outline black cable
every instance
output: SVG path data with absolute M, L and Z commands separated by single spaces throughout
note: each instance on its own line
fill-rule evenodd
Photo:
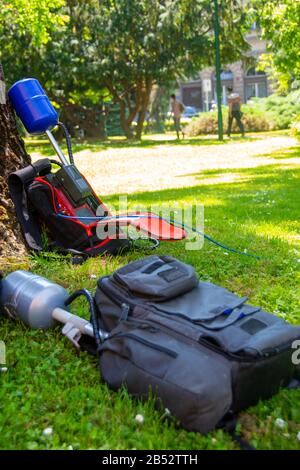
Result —
M 63 123 L 59 121 L 58 124 L 63 130 L 65 135 L 68 152 L 69 158 L 71 164 L 74 165 L 74 158 L 72 150 L 71 141 L 70 135 L 68 130 L 64 123 Z
M 63 166 L 63 165 L 60 161 L 52 159 L 49 159 L 49 160 L 51 163 L 56 165 L 60 167 L 61 169 Z
M 128 218 L 143 219 L 147 218 L 160 219 L 165 221 L 177 227 L 184 229 L 188 229 L 202 236 L 209 241 L 222 248 L 228 251 L 244 256 L 253 258 L 258 260 L 263 259 L 259 256 L 255 255 L 251 253 L 243 252 L 227 246 L 221 243 L 209 236 L 191 226 L 182 223 L 175 220 L 152 215 L 149 218 L 149 215 L 145 216 L 141 215 L 130 215 L 129 213 Z M 103 221 L 108 220 L 116 220 L 121 219 L 127 216 L 122 215 L 108 216 L 91 216 L 87 217 L 75 216 L 70 216 L 59 213 L 58 216 L 66 219 L 91 220 L 91 219 L 96 220 Z
M 99 330 L 100 328 L 98 320 L 98 317 L 96 313 L 94 300 L 92 294 L 86 289 L 81 289 L 74 292 L 74 293 L 69 296 L 65 302 L 65 306 L 67 306 L 71 304 L 74 300 L 81 296 L 84 296 L 87 300 L 89 304 L 89 309 L 91 316 L 91 322 L 93 327 L 94 335 L 95 340 L 97 349 L 97 353 L 99 353 L 103 341 L 100 336 Z

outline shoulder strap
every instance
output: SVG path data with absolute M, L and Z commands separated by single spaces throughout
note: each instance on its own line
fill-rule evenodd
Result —
M 17 217 L 27 244 L 29 248 L 35 251 L 42 251 L 42 242 L 40 230 L 38 223 L 32 215 L 28 202 L 26 190 L 27 186 L 31 183 L 38 174 L 45 174 L 51 171 L 51 162 L 47 159 L 42 159 L 33 164 L 28 166 L 9 175 L 8 180 L 8 184 L 10 196 L 15 206 Z
M 54 241 L 49 244 L 48 247 L 49 252 L 54 252 L 64 256 L 71 255 L 72 255 L 71 262 L 71 264 L 75 265 L 79 265 L 81 264 L 88 259 L 89 255 L 85 252 L 74 249 L 68 248 L 64 248 Z
M 237 419 L 236 415 L 230 413 L 226 416 L 225 416 L 219 426 L 220 427 L 224 429 L 239 446 L 241 450 L 257 450 L 252 445 L 245 440 L 238 434 L 237 433 L 236 429 L 237 425 Z

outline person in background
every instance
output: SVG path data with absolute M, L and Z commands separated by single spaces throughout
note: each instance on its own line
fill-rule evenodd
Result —
M 184 105 L 178 100 L 176 98 L 175 94 L 170 95 L 171 101 L 171 111 L 172 113 L 175 126 L 176 133 L 177 135 L 177 139 L 180 139 L 180 131 L 182 134 L 182 138 L 186 137 L 185 136 L 181 126 L 180 119 L 181 121 L 181 116 L 185 109 Z
M 228 90 L 228 104 L 229 108 L 228 121 L 228 128 L 227 133 L 228 137 L 230 137 L 232 128 L 233 119 L 235 119 L 238 125 L 241 132 L 243 138 L 245 136 L 245 132 L 244 127 L 242 120 L 242 116 L 243 114 L 241 110 L 241 99 L 238 93 L 234 93 L 232 88 L 228 86 L 227 92 Z

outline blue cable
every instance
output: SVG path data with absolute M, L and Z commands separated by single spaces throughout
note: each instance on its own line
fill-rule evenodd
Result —
M 172 224 L 176 227 L 190 230 L 202 236 L 207 240 L 216 245 L 230 252 L 249 257 L 254 258 L 258 260 L 262 258 L 258 256 L 250 253 L 242 252 L 233 248 L 231 248 L 217 241 L 211 237 L 192 227 L 187 225 L 182 224 L 172 219 L 166 219 L 158 216 L 152 217 L 154 216 L 150 217 L 151 218 L 156 219 L 160 219 Z M 120 215 L 114 216 L 90 216 L 92 217 L 68 216 L 60 213 L 56 215 L 67 219 L 88 220 L 97 220 L 102 221 L 117 220 L 123 218 L 133 218 L 140 219 L 147 218 L 150 216 L 144 216 L 134 215 L 124 216 Z

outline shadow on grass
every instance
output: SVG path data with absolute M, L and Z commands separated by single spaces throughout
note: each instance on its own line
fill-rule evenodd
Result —
M 231 142 L 228 139 L 221 142 L 216 138 L 209 138 L 205 137 L 199 138 L 187 138 L 183 140 L 179 140 L 172 138 L 168 138 L 160 140 L 148 138 L 147 137 L 140 141 L 120 139 L 116 140 L 109 140 L 105 141 L 97 140 L 79 141 L 75 139 L 72 140 L 73 144 L 73 152 L 79 152 L 83 150 L 88 150 L 92 152 L 96 152 L 105 150 L 109 148 L 154 148 L 160 146 L 172 146 L 179 147 L 189 145 L 198 146 L 223 145 Z M 53 149 L 47 140 L 41 141 L 27 140 L 27 150 L 30 152 L 38 152 L 44 155 L 53 155 Z M 64 142 L 59 142 L 65 151 L 66 147 Z
M 286 224 L 286 228 L 299 225 L 300 213 L 300 187 L 299 183 L 300 175 L 300 168 L 286 168 L 281 165 L 267 165 L 261 167 L 246 169 L 207 170 L 195 175 L 200 178 L 232 173 L 247 177 L 246 180 L 230 182 L 216 182 L 212 185 L 207 184 L 179 189 L 175 188 L 159 191 L 134 193 L 128 196 L 128 203 L 134 204 L 163 206 L 169 204 L 179 208 L 183 205 L 190 204 L 202 204 L 212 212 L 217 221 L 217 225 L 220 225 L 220 220 L 224 218 L 236 221 L 242 225 L 251 219 L 253 226 L 257 223 L 269 223 L 275 227 Z M 110 195 L 104 199 L 113 204 L 117 203 L 119 195 Z
M 269 153 L 256 155 L 259 157 L 267 157 L 273 159 L 281 160 L 293 158 L 300 158 L 300 146 L 294 146 L 296 147 L 291 147 L 286 149 L 282 149 L 275 151 L 274 150 L 271 154 Z
M 179 178 L 184 177 L 195 177 L 196 181 L 198 179 L 220 176 L 227 174 L 239 174 L 242 176 L 246 176 L 249 178 L 254 175 L 258 177 L 261 175 L 265 176 L 269 175 L 268 169 L 270 169 L 272 175 L 281 169 L 285 170 L 285 166 L 290 167 L 289 163 L 281 164 L 278 161 L 278 165 L 271 164 L 252 168 L 238 168 L 212 169 L 202 170 L 201 172 L 178 175 Z M 280 160 L 284 161 L 288 159 L 300 158 L 300 147 L 292 147 L 285 150 L 276 151 L 271 154 L 261 154 L 257 157 L 268 157 L 271 159 Z
M 176 147 L 189 146 L 199 146 L 226 145 L 235 142 L 250 142 L 255 141 L 259 138 L 264 138 L 264 135 L 257 134 L 257 136 L 250 135 L 243 138 L 238 135 L 231 137 L 230 139 L 226 138 L 222 141 L 218 140 L 217 136 L 208 136 L 192 137 L 179 140 L 170 135 L 165 135 L 161 134 L 156 139 L 155 136 L 144 136 L 141 141 L 127 140 L 123 138 L 110 139 L 105 141 L 101 140 L 84 140 L 72 139 L 74 153 L 86 150 L 93 152 L 97 152 L 112 148 L 153 148 L 163 146 L 172 146 Z M 37 152 L 45 156 L 50 156 L 54 154 L 54 152 L 48 140 L 34 139 L 25 140 L 28 153 L 29 152 Z M 63 150 L 67 151 L 67 149 L 63 140 L 61 144 Z

